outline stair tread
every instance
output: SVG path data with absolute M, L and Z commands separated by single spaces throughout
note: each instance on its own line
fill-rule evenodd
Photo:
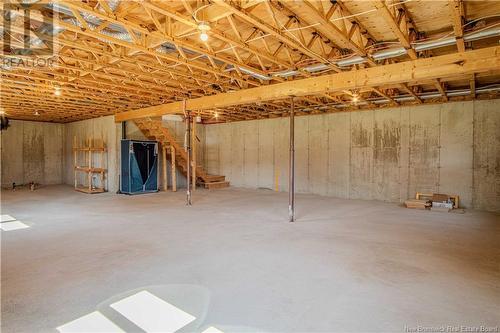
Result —
M 175 149 L 176 163 L 179 169 L 185 174 L 187 170 L 186 162 L 187 156 L 184 148 L 169 131 L 170 130 L 162 125 L 161 121 L 143 119 L 145 120 L 136 120 L 136 123 L 139 128 L 147 138 L 158 141 L 165 146 L 172 147 Z M 204 168 L 200 165 L 196 165 L 196 176 L 198 183 L 203 185 L 207 188 L 216 188 L 229 186 L 229 182 L 225 180 L 225 176 L 221 175 L 213 175 L 207 174 Z M 167 158 L 171 160 L 171 155 L 167 153 Z

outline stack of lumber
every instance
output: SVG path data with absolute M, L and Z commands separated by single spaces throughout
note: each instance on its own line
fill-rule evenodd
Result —
M 449 212 L 453 209 L 450 208 L 438 206 L 432 206 L 431 209 L 431 211 L 436 212 Z
M 436 193 L 423 193 L 417 192 L 416 195 L 416 199 L 421 200 L 429 200 L 432 202 L 447 202 L 450 200 L 453 204 L 453 208 L 458 210 L 459 206 L 459 196 L 457 195 L 442 194 Z
M 420 209 L 425 209 L 430 206 L 429 202 L 428 200 L 410 199 L 405 201 L 405 204 L 407 208 Z
M 213 175 L 206 175 L 205 180 L 204 178 L 205 181 L 200 183 L 206 188 L 209 189 L 222 188 L 227 187 L 229 186 L 229 182 L 225 180 L 225 176 Z

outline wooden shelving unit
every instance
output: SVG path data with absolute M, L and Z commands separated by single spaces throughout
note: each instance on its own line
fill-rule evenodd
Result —
M 108 170 L 104 168 L 107 149 L 103 140 L 99 140 L 87 139 L 83 147 L 78 146 L 76 137 L 75 135 L 73 144 L 74 164 L 74 187 L 76 191 L 91 194 L 105 192 L 105 174 Z M 79 184 L 79 174 L 85 173 L 86 183 Z M 95 174 L 99 175 L 99 184 L 95 184 L 94 177 Z M 81 160 L 80 155 L 83 155 L 83 160 L 86 165 L 79 165 Z M 99 165 L 96 165 L 95 161 L 99 161 Z

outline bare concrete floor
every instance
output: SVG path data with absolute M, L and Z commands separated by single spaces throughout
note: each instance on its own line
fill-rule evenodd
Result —
M 94 311 L 97 305 L 115 295 L 150 285 L 191 284 L 206 287 L 211 293 L 206 322 L 220 327 L 235 326 L 253 327 L 263 331 L 295 332 L 332 331 L 402 331 L 419 326 L 465 325 L 498 327 L 500 323 L 500 215 L 470 211 L 465 214 L 436 213 L 406 209 L 389 203 L 337 199 L 310 195 L 297 195 L 298 222 L 287 223 L 287 194 L 262 190 L 227 189 L 195 192 L 193 207 L 185 207 L 184 192 L 131 196 L 121 196 L 110 193 L 92 196 L 75 192 L 68 186 L 52 186 L 33 191 L 2 192 L 2 214 L 10 214 L 32 227 L 24 230 L 2 232 L 2 332 L 27 332 L 54 331 L 55 327 Z

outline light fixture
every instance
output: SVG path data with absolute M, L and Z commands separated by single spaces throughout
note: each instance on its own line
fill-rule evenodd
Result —
M 54 88 L 54 95 L 56 96 L 60 96 L 62 92 L 61 93 L 61 88 L 57 86 Z
M 217 120 L 219 116 L 219 115 L 220 114 L 216 111 L 214 114 L 214 116 Z
M 36 116 L 40 116 L 40 113 L 37 111 L 35 111 L 34 114 Z
M 4 116 L 6 113 L 4 110 L 0 110 L 0 116 Z
M 351 95 L 352 97 L 351 102 L 354 102 L 352 103 L 357 104 L 359 101 L 359 94 L 357 90 L 354 90 Z
M 210 29 L 211 29 L 209 24 L 207 22 L 201 21 L 203 22 L 199 22 L 198 27 L 199 32 L 200 30 L 200 34 L 199 36 L 201 41 L 205 42 L 207 41 L 209 37 L 207 33 Z

